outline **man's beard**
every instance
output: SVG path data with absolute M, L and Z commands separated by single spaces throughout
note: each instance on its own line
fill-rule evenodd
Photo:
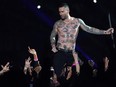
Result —
M 64 20 L 68 18 L 67 16 L 61 16 L 61 19 Z

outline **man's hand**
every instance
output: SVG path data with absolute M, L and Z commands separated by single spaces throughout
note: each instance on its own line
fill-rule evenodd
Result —
M 55 53 L 58 51 L 55 46 L 54 48 L 53 46 L 52 51 Z
M 104 34 L 113 34 L 114 32 L 114 28 L 110 28 L 104 32 L 106 33 Z

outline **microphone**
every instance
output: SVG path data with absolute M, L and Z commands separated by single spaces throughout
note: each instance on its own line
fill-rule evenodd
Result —
M 108 15 L 108 19 L 110 28 L 112 28 L 111 19 L 110 12 Z M 113 42 L 113 48 L 115 48 L 114 37 L 112 32 L 111 37 L 111 38 Z

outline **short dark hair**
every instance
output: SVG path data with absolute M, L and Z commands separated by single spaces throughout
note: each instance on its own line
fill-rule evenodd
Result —
M 62 3 L 58 6 L 61 7 L 68 7 L 69 9 L 69 5 L 66 3 Z

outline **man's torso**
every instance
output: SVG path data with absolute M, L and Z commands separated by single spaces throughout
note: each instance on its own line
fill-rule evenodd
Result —
M 69 22 L 64 22 L 63 20 L 59 20 L 58 23 L 57 28 L 58 34 L 58 38 L 57 47 L 60 48 L 64 49 L 73 50 L 75 46 L 76 40 L 78 34 L 79 28 L 79 23 L 77 19 L 75 18 L 72 19 L 74 20 L 70 20 Z

